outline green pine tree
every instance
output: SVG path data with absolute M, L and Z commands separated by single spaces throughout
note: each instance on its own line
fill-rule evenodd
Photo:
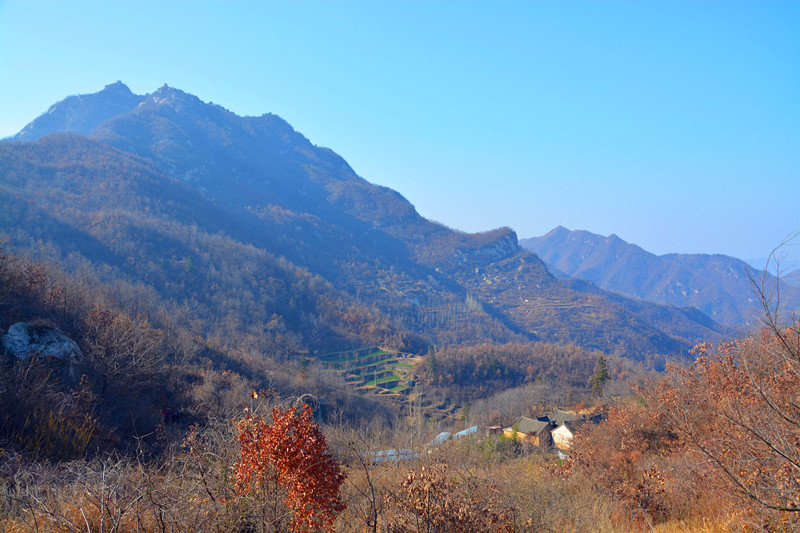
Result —
M 435 350 L 433 346 L 431 346 L 426 357 L 425 361 L 428 372 L 432 375 L 435 375 L 438 369 L 438 366 L 435 355 Z
M 603 389 L 605 384 L 610 378 L 608 371 L 606 360 L 603 356 L 600 356 L 595 367 L 593 376 L 591 377 L 592 393 L 598 396 L 602 396 Z

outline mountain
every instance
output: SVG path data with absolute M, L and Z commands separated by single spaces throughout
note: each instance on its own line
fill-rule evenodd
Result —
M 469 235 L 422 218 L 400 193 L 364 180 L 336 152 L 313 144 L 276 114 L 245 118 L 167 85 L 148 95 L 135 96 L 120 82 L 95 94 L 68 97 L 0 146 L 0 198 L 7 209 L 0 214 L 0 227 L 11 247 L 58 261 L 73 271 L 91 267 L 107 280 L 124 279 L 195 324 L 196 333 L 265 349 L 271 355 L 324 351 L 346 346 L 376 344 L 421 352 L 428 344 L 445 345 L 542 341 L 576 345 L 640 359 L 653 354 L 680 354 L 695 341 L 719 338 L 725 331 L 707 317 L 668 306 L 650 305 L 552 276 L 536 255 L 519 247 L 516 234 L 508 227 Z
M 691 254 L 669 254 L 658 256 L 648 252 L 634 244 L 627 243 L 615 235 L 605 237 L 585 231 L 572 231 L 558 226 L 544 236 L 521 240 L 521 246 L 538 254 L 552 270 L 561 275 L 588 280 L 601 288 L 649 301 L 681 307 L 693 307 L 719 322 L 736 328 L 756 323 L 762 311 L 747 273 L 760 280 L 765 272 L 749 267 L 744 261 L 723 255 Z M 781 298 L 785 310 L 800 310 L 800 289 L 781 282 Z M 775 278 L 767 274 L 765 280 L 766 287 L 777 287 Z
M 12 138 L 17 141 L 35 141 L 42 137 L 55 132 L 74 132 L 86 135 L 108 119 L 133 110 L 145 97 L 133 94 L 125 84 L 118 82 L 106 86 L 104 90 L 94 94 L 70 96 L 63 100 L 51 106 L 48 111 L 29 124 Z

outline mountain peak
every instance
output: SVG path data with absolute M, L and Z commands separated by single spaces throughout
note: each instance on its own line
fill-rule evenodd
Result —
M 416 335 L 426 335 L 435 343 L 522 342 L 531 339 L 632 354 L 674 353 L 707 332 L 664 310 L 668 317 L 651 326 L 647 316 L 597 292 L 580 292 L 552 278 L 538 257 L 520 250 L 517 235 L 508 227 L 477 234 L 462 233 L 422 218 L 402 195 L 362 180 L 339 155 L 314 145 L 278 116 L 244 117 L 165 84 L 151 94 L 136 96 L 119 81 L 94 94 L 68 97 L 36 121 L 38 133 L 72 131 L 79 134 L 44 139 L 37 147 L 15 143 L 0 143 L 0 160 L 10 158 L 13 169 L 25 167 L 25 177 L 0 173 L 1 192 L 6 203 L 27 207 L 24 191 L 36 200 L 21 228 L 17 211 L 0 210 L 0 231 L 20 231 L 24 242 L 50 242 L 63 248 L 71 246 L 102 268 L 115 269 L 123 279 L 146 279 L 159 298 L 181 298 L 204 316 L 229 316 L 227 299 L 204 294 L 207 286 L 249 294 L 238 308 L 233 328 L 263 328 L 262 316 L 273 314 L 286 325 L 286 341 L 271 335 L 278 354 L 296 337 L 298 349 L 388 342 L 417 345 Z M 185 257 L 192 249 L 198 265 L 188 277 Z M 117 259 L 117 249 L 135 255 L 123 266 Z M 365 302 L 364 314 L 350 318 L 351 309 Z M 161 267 L 151 269 L 152 257 L 162 258 Z M 27 224 L 31 211 L 43 222 Z M 181 277 L 180 289 L 176 289 L 173 274 Z M 296 292 L 300 308 L 290 303 Z M 125 215 L 108 217 L 110 210 Z M 561 226 L 555 232 L 570 233 Z
M 562 238 L 571 233 L 569 229 L 561 225 L 559 225 L 553 229 L 549 232 L 540 238 L 547 238 L 558 237 Z
M 114 93 L 122 95 L 133 95 L 132 91 L 130 90 L 128 86 L 119 80 L 114 83 L 106 85 L 102 92 L 109 93 Z
M 188 94 L 180 90 L 169 86 L 166 83 L 148 96 L 155 98 L 174 98 L 184 96 Z
M 184 93 L 176 88 L 171 87 L 166 83 L 164 84 L 151 94 L 156 95 L 161 94 Z
M 206 104 L 196 96 L 165 84 L 158 89 L 145 97 L 143 104 L 147 104 L 155 106 L 168 106 L 179 112 L 187 110 L 197 111 Z
M 31 142 L 36 141 L 40 138 L 58 132 L 70 132 L 88 135 L 101 124 L 107 120 L 135 109 L 145 96 L 134 94 L 124 83 L 118 81 L 108 85 L 101 91 L 95 93 L 70 96 L 52 105 L 47 111 L 31 122 L 12 138 L 14 141 Z

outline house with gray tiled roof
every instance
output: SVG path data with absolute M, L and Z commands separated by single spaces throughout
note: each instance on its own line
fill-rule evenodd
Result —
M 504 435 L 508 438 L 513 438 L 521 442 L 527 442 L 540 447 L 549 447 L 552 443 L 552 439 L 550 433 L 554 427 L 547 421 L 537 420 L 522 416 L 517 421 L 512 427 L 504 428 Z
M 554 445 L 561 449 L 568 449 L 571 445 L 572 439 L 576 430 L 588 422 L 598 422 L 602 419 L 602 415 L 596 415 L 592 417 L 567 411 L 557 409 L 550 415 L 543 415 L 534 419 L 523 416 L 518 419 L 514 426 L 503 429 L 504 435 L 509 438 L 515 438 L 521 442 L 528 442 L 541 447 L 548 447 Z
M 572 420 L 564 420 L 557 428 L 553 429 L 551 433 L 554 445 L 561 450 L 568 450 L 571 446 L 575 433 L 585 426 L 590 423 L 599 423 L 603 418 L 603 414 L 599 414 L 589 417 L 583 415 Z

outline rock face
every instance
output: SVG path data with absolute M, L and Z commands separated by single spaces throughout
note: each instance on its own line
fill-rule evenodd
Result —
M 45 357 L 51 357 L 65 362 L 72 365 L 81 359 L 82 354 L 77 344 L 58 329 L 54 327 L 34 324 L 29 322 L 18 322 L 9 327 L 8 333 L 2 337 L 2 344 L 15 359 L 26 359 L 32 356 Z
M 476 249 L 468 250 L 458 249 L 454 251 L 453 258 L 457 264 L 474 264 L 477 266 L 483 266 L 509 257 L 520 250 L 518 243 L 516 234 L 512 231 L 489 244 Z

